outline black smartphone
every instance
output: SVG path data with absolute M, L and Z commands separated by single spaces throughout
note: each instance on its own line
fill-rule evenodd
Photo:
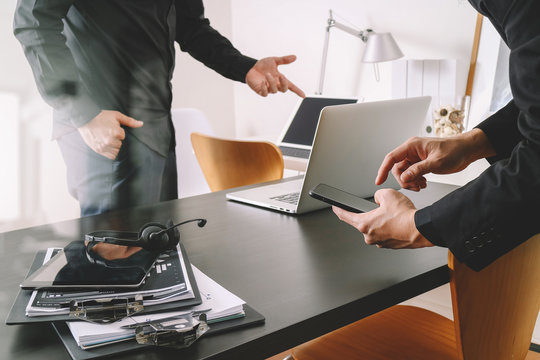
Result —
M 375 203 L 326 184 L 321 183 L 309 191 L 309 195 L 314 198 L 336 206 L 348 211 L 356 213 L 367 212 L 375 209 L 379 206 Z

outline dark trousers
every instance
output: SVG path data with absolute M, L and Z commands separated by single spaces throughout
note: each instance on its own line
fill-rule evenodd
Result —
M 111 160 L 96 153 L 86 144 L 77 130 L 62 136 L 57 140 L 67 168 L 67 181 L 70 194 L 79 201 L 82 216 L 98 214 L 118 209 L 151 204 L 178 198 L 176 158 L 173 144 L 166 158 L 151 149 L 127 132 L 116 160 Z

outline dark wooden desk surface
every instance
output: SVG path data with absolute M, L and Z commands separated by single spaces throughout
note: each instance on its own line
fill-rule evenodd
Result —
M 174 351 L 157 349 L 117 357 L 124 359 L 162 359 L 175 357 L 185 359 L 262 359 L 448 282 L 447 249 L 435 248 L 416 250 L 387 250 L 365 245 L 359 232 L 338 220 L 329 208 L 300 216 L 287 215 L 225 200 L 225 191 L 163 203 L 155 206 L 139 208 L 0 234 L 0 267 L 1 271 L 0 308 L 4 321 L 36 252 L 52 246 L 65 246 L 70 240 L 79 239 L 87 232 L 99 229 L 136 230 L 144 223 L 152 221 L 165 222 L 169 217 L 176 221 L 197 217 L 208 218 L 208 224 L 202 230 L 193 224 L 181 227 L 181 235 L 191 262 L 213 279 L 242 298 L 266 317 L 266 324 L 202 339 L 188 349 Z M 0 359 L 70 359 L 49 323 L 19 326 L 2 326 L 0 332 Z M 448 192 L 448 185 L 430 184 L 428 190 L 414 195 L 420 207 Z

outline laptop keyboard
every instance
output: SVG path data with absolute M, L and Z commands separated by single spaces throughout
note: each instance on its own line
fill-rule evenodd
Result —
M 300 196 L 300 192 L 295 192 L 293 193 L 285 194 L 277 196 L 271 197 L 270 198 L 270 199 L 279 201 L 291 204 L 293 205 L 297 205 Z
M 308 159 L 310 154 L 310 150 L 306 149 L 301 149 L 283 146 L 280 146 L 281 151 L 284 156 L 288 156 L 300 158 Z

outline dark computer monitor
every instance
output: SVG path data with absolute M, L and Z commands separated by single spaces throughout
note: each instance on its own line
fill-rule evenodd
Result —
M 356 103 L 358 99 L 346 98 L 334 98 L 318 96 L 314 96 L 301 99 L 292 113 L 291 117 L 285 127 L 280 139 L 279 144 L 284 156 L 291 156 L 295 157 L 308 158 L 313 141 L 321 110 L 327 106 Z

